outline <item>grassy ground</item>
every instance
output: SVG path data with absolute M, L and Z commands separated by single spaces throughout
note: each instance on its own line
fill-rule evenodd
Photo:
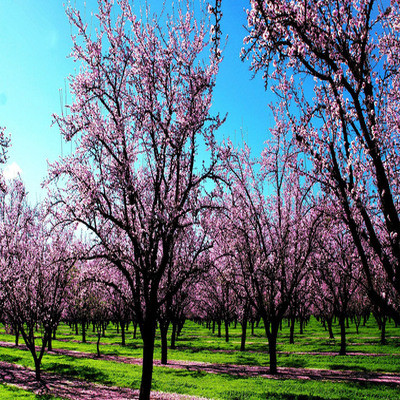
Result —
M 319 399 L 391 399 L 400 398 L 400 388 L 381 385 L 341 382 L 271 379 L 255 377 L 248 378 L 219 374 L 155 367 L 154 372 L 153 389 L 168 392 L 184 393 L 218 399 Z M 313 318 L 307 326 L 303 335 L 296 334 L 294 346 L 289 344 L 289 331 L 285 323 L 278 339 L 278 366 L 340 370 L 340 369 L 371 372 L 385 372 L 400 373 L 400 329 L 389 323 L 387 329 L 388 344 L 384 346 L 379 345 L 380 332 L 374 320 L 370 319 L 364 328 L 362 325 L 358 336 L 355 332 L 355 327 L 351 325 L 348 331 L 348 351 L 364 354 L 343 356 L 331 355 L 295 354 L 299 352 L 339 352 L 339 331 L 337 326 L 333 327 L 336 339 L 331 341 L 319 322 Z M 240 342 L 240 326 L 232 329 L 229 344 L 202 326 L 189 322 L 185 326 L 178 343 L 178 350 L 169 350 L 169 358 L 177 360 L 203 361 L 217 363 L 255 365 L 268 365 L 267 343 L 261 326 L 256 329 L 254 336 L 248 335 L 247 352 L 239 352 Z M 43 370 L 78 377 L 103 384 L 139 388 L 141 370 L 139 366 L 130 365 L 98 359 L 79 359 L 75 357 L 47 354 L 43 362 Z M 110 325 L 102 342 L 101 350 L 103 354 L 137 357 L 141 357 L 141 343 L 139 339 L 133 340 L 131 327 L 127 334 L 127 347 L 117 345 L 121 340 L 114 327 Z M 81 336 L 75 336 L 68 326 L 62 325 L 57 334 L 59 340 L 55 340 L 52 347 L 93 353 L 97 352 L 95 344 L 84 344 L 73 342 L 81 340 Z M 29 352 L 18 349 L 0 348 L 0 360 L 12 362 L 33 368 L 33 364 Z M 1 329 L 0 341 L 14 341 L 13 336 L 3 334 L 5 330 Z M 160 345 L 157 339 L 155 358 L 160 358 Z M 89 330 L 87 337 L 87 341 L 95 341 L 95 335 Z M 387 354 L 378 356 L 374 353 Z M 5 398 L 0 391 L 0 398 Z
M 36 395 L 30 392 L 13 386 L 0 383 L 0 399 L 5 400 L 42 400 L 46 400 L 55 399 L 54 397 L 47 395 Z

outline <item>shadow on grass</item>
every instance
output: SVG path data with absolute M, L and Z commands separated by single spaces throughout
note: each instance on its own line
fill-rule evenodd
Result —
M 303 368 L 306 367 L 307 363 L 305 360 L 297 359 L 296 360 L 292 359 L 293 360 L 288 360 L 284 362 L 285 367 L 299 368 Z
M 270 393 L 272 394 L 268 394 L 266 398 L 269 400 L 324 400 L 324 398 L 319 396 L 305 395 L 284 394 L 282 393 L 276 394 Z M 247 400 L 250 393 L 234 391 L 231 391 L 225 394 L 224 395 L 224 399 L 235 400 Z
M 329 369 L 336 370 L 348 370 L 362 372 L 369 372 L 369 369 L 365 367 L 357 365 L 353 365 L 349 366 L 345 364 L 330 364 L 329 367 Z
M 248 353 L 247 354 L 243 353 L 241 353 L 237 355 L 235 363 L 242 365 L 255 366 L 259 366 L 260 364 L 260 360 L 256 357 L 255 356 Z
M 23 357 L 14 356 L 5 354 L 1 356 L 1 361 L 11 363 L 18 363 L 22 358 Z
M 64 376 L 72 377 L 100 383 L 107 385 L 111 385 L 113 382 L 107 379 L 107 375 L 101 372 L 95 368 L 88 366 L 80 366 L 77 368 L 70 364 L 56 363 L 48 363 L 46 366 L 46 371 Z
M 177 369 L 173 371 L 173 375 L 179 377 L 179 378 L 188 376 L 194 378 L 198 379 L 196 378 L 206 377 L 208 376 L 207 372 L 196 370 L 198 371 L 188 370 L 181 370 Z
M 177 342 L 181 342 L 182 343 L 186 342 L 190 343 L 201 342 L 202 338 L 196 337 L 179 337 L 179 339 L 177 339 Z
M 135 349 L 141 348 L 142 346 L 137 345 L 139 344 L 133 343 L 126 343 L 125 346 L 126 348 Z

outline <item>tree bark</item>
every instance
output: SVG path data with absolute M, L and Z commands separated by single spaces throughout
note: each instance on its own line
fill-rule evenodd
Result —
M 50 332 L 48 340 L 48 344 L 47 347 L 48 351 L 52 351 L 52 337 L 51 332 Z
M 326 319 L 327 324 L 328 328 L 329 336 L 330 339 L 334 339 L 334 336 L 332 328 L 332 317 L 330 317 Z
M 354 318 L 354 322 L 356 327 L 356 333 L 358 336 L 359 332 L 359 327 L 361 323 L 361 316 L 356 315 Z
M 246 336 L 247 330 L 247 325 L 248 321 L 246 313 L 242 321 L 241 325 L 242 329 L 241 338 L 241 344 L 240 351 L 245 351 Z
M 86 343 L 86 323 L 84 320 L 81 325 L 82 327 L 82 343 Z
M 180 336 L 186 320 L 184 319 L 182 319 L 178 321 L 177 337 L 179 337 Z
M 383 316 L 381 319 L 381 339 L 380 341 L 381 345 L 385 345 L 387 343 L 386 340 L 386 324 L 387 320 L 386 316 Z
M 225 340 L 228 344 L 229 340 L 229 324 L 228 320 L 226 320 L 224 321 L 225 327 Z
M 271 323 L 264 319 L 265 330 L 268 341 L 270 361 L 270 371 L 269 369 L 270 374 L 278 374 L 277 367 L 277 337 L 279 326 L 279 322 L 275 321 Z
M 34 357 L 35 371 L 35 378 L 37 382 L 41 381 L 41 360 L 40 360 L 36 357 Z
M 294 344 L 294 335 L 295 319 L 295 315 L 292 315 L 290 319 L 290 335 L 289 342 L 290 344 Z
M 160 322 L 161 343 L 161 364 L 166 365 L 168 361 L 168 342 L 167 337 L 169 322 Z
M 19 339 L 20 333 L 19 328 L 20 327 L 16 326 L 15 331 L 15 346 L 18 346 L 19 344 Z
M 171 349 L 176 349 L 176 336 L 177 324 L 174 322 L 172 322 L 172 326 L 171 341 Z
M 125 346 L 126 345 L 125 336 L 125 323 L 124 321 L 120 321 L 121 331 L 121 342 L 122 346 Z
M 97 356 L 99 357 L 101 356 L 100 351 L 100 346 L 101 332 L 101 328 L 99 327 L 97 335 L 97 342 L 96 347 L 97 345 Z
M 340 315 L 339 320 L 341 334 L 341 338 L 340 349 L 339 355 L 346 355 L 346 330 L 345 319 L 344 315 Z
M 139 400 L 150 400 L 151 386 L 152 381 L 153 365 L 154 350 L 155 330 L 155 317 L 153 321 L 147 321 L 143 324 L 143 328 L 141 329 L 143 342 L 143 355 L 142 374 L 140 392 L 139 396 Z

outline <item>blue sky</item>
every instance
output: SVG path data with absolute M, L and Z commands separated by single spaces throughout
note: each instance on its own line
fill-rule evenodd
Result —
M 5 168 L 9 171 L 18 165 L 22 172 L 22 177 L 33 201 L 43 199 L 44 193 L 40 186 L 47 173 L 47 162 L 55 160 L 60 156 L 62 145 L 65 152 L 69 145 L 62 142 L 56 125 L 51 128 L 52 114 L 60 112 L 60 88 L 65 99 L 65 86 L 68 92 L 68 76 L 73 75 L 78 67 L 68 56 L 71 48 L 71 29 L 64 11 L 63 0 L 0 0 L 0 52 L 1 56 L 0 69 L 0 126 L 5 126 L 11 135 L 12 147 L 9 152 L 9 159 Z M 246 22 L 243 9 L 248 3 L 242 0 L 223 1 L 223 34 L 229 36 L 214 93 L 213 112 L 228 113 L 227 121 L 218 134 L 218 140 L 229 137 L 238 144 L 241 142 L 241 131 L 255 153 L 259 153 L 272 123 L 272 118 L 267 105 L 272 100 L 271 91 L 265 92 L 261 76 L 251 79 L 252 74 L 249 70 L 249 62 L 241 63 L 239 55 L 246 32 L 243 26 Z M 77 0 L 72 3 L 82 10 L 86 2 L 86 12 L 88 16 L 97 9 L 97 0 Z M 160 0 L 148 0 L 152 10 L 157 11 L 160 7 Z M 136 6 L 142 2 L 136 1 Z

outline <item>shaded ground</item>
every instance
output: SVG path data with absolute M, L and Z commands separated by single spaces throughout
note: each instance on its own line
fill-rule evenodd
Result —
M 51 394 L 65 399 L 76 400 L 90 400 L 94 399 L 103 400 L 112 400 L 139 399 L 139 391 L 127 388 L 111 387 L 92 383 L 76 379 L 67 379 L 59 375 L 42 372 L 42 376 L 44 383 L 38 383 L 35 379 L 35 374 L 33 370 L 17 365 L 0 361 L 0 380 L 2 383 L 11 384 L 23 389 L 31 391 L 37 394 Z M 152 392 L 151 397 L 152 400 L 207 400 L 202 398 L 169 393 Z
M 343 381 L 360 382 L 369 382 L 395 386 L 400 385 L 400 375 L 398 374 L 371 372 L 367 372 L 343 370 L 334 370 L 299 368 L 289 367 L 278 367 L 278 375 L 273 375 L 269 374 L 268 367 L 260 366 L 237 365 L 231 364 L 217 364 L 195 361 L 188 361 L 170 360 L 167 365 L 161 365 L 160 360 L 155 360 L 153 365 L 198 372 L 204 372 L 218 374 L 222 373 L 234 376 L 247 377 L 263 377 L 273 379 L 292 379 L 315 380 Z M 68 350 L 64 349 L 55 349 L 48 354 L 60 354 L 80 358 L 97 359 L 96 354 Z M 141 365 L 142 359 L 138 358 L 109 355 L 102 355 L 100 359 L 129 364 Z M 13 348 L 15 344 L 8 342 L 0 342 L 0 346 Z M 25 345 L 20 345 L 19 348 L 26 349 Z M 110 400 L 115 398 L 108 397 Z

